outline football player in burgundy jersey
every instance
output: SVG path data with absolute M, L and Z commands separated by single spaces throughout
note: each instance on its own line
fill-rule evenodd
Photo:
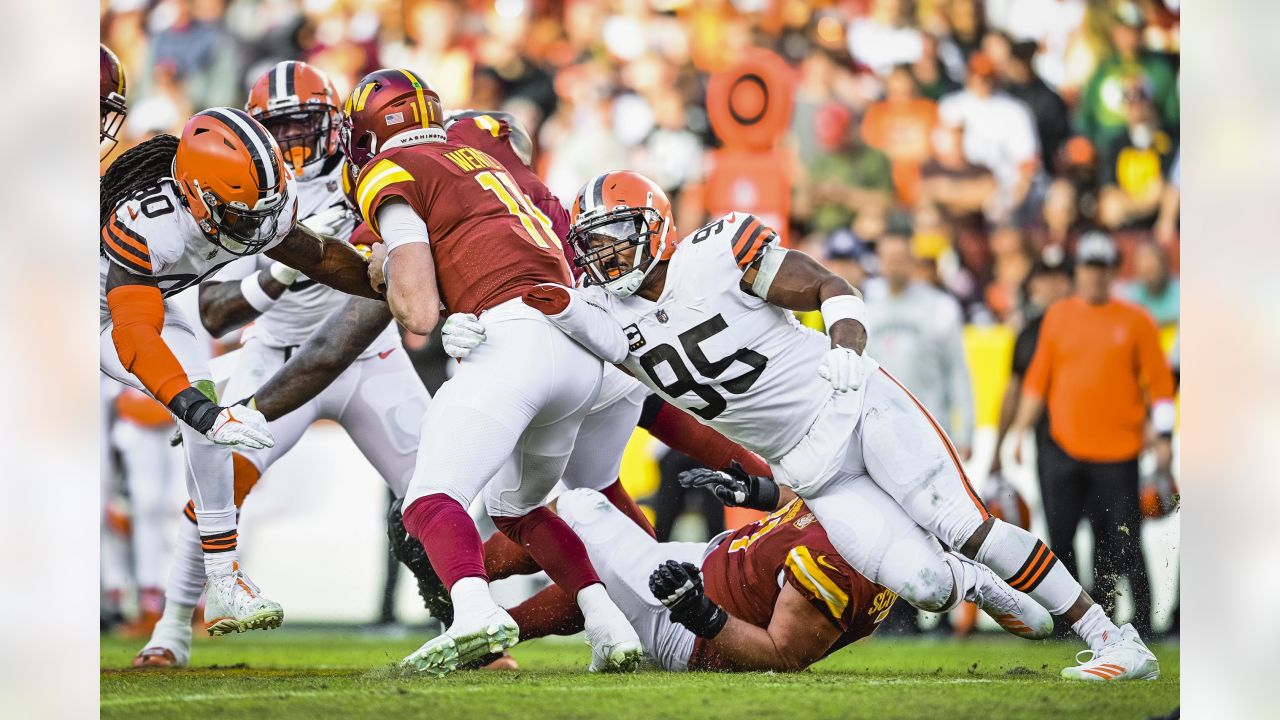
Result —
M 798 671 L 876 630 L 898 596 L 857 572 L 840 556 L 808 507 L 794 496 L 770 515 L 736 530 L 725 531 L 707 543 L 656 542 L 593 490 L 576 488 L 563 494 L 556 501 L 557 511 L 581 537 L 615 601 L 635 627 L 649 656 L 664 670 L 749 670 Z
M 546 216 L 536 210 L 504 165 L 487 152 L 447 139 L 439 95 L 423 80 L 409 70 L 379 70 L 359 81 L 346 103 L 340 137 L 347 159 L 360 169 L 355 196 L 362 218 L 381 239 L 371 258 L 374 286 L 385 283 L 387 300 L 397 320 L 410 331 L 427 335 L 445 312 L 478 315 L 486 340 L 442 387 L 424 417 L 416 466 L 404 503 L 404 525 L 421 543 L 451 595 L 455 614 L 447 630 L 405 659 L 406 666 L 441 674 L 518 642 L 518 625 L 490 596 L 481 539 L 466 509 L 483 490 L 489 515 L 507 536 L 526 547 L 558 585 L 578 601 L 592 648 L 592 668 L 603 670 L 634 670 L 643 655 L 636 633 L 609 598 L 582 545 L 565 523 L 540 504 L 562 475 L 579 428 L 600 391 L 602 363 L 555 328 L 541 313 L 525 305 L 520 296 L 537 284 L 572 281 L 560 242 Z M 513 454 L 519 472 L 494 479 Z

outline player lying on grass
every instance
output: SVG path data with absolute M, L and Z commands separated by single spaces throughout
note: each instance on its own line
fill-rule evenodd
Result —
M 573 205 L 571 238 L 589 287 L 540 286 L 524 298 L 607 362 L 620 364 L 663 398 L 769 460 L 780 483 L 790 486 L 822 521 L 840 555 L 871 580 L 887 586 L 915 606 L 936 612 L 952 608 L 982 576 L 952 554 L 938 551 L 936 539 L 1006 579 L 1014 594 L 985 583 L 999 594 L 978 598 L 1003 628 L 1026 637 L 1045 637 L 1053 627 L 1047 613 L 1063 617 L 1087 642 L 1094 657 L 1062 675 L 1083 680 L 1158 678 L 1158 664 L 1132 627 L 1117 628 L 1043 543 L 1023 529 L 991 517 L 974 491 L 948 437 L 910 393 L 863 352 L 867 337 L 864 305 L 854 289 L 806 255 L 780 247 L 773 232 L 750 214 L 729 213 L 679 241 L 672 231 L 670 204 L 657 184 L 632 172 L 609 172 L 584 185 Z M 802 327 L 792 311 L 821 310 L 829 335 Z

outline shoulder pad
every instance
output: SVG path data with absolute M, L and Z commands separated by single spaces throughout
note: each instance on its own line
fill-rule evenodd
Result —
M 745 268 L 758 258 L 766 245 L 776 238 L 776 233 L 756 217 L 750 214 L 735 212 L 723 216 L 699 229 L 687 237 L 686 241 L 695 244 L 709 240 L 726 245 L 739 268 Z
M 186 212 L 177 198 L 172 182 L 165 182 L 145 193 L 139 193 L 122 200 L 101 230 L 101 247 L 107 256 L 133 273 L 150 276 L 159 268 L 175 261 L 182 255 L 185 245 L 180 213 Z

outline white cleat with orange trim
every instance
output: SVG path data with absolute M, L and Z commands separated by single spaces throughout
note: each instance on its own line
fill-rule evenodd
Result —
M 206 583 L 205 629 L 213 636 L 256 629 L 270 629 L 279 627 L 283 620 L 284 614 L 280 604 L 262 596 L 258 588 L 238 567 L 238 563 L 234 563 L 232 572 L 225 575 L 210 576 Z
M 1159 665 L 1155 656 L 1145 645 L 1130 623 L 1122 626 L 1120 636 L 1098 651 L 1084 650 L 1077 653 L 1078 666 L 1065 668 L 1061 672 L 1062 677 L 1070 679 L 1095 682 L 1117 680 L 1153 680 L 1159 678 Z M 1086 661 L 1081 661 L 1080 656 L 1088 652 L 1092 657 Z

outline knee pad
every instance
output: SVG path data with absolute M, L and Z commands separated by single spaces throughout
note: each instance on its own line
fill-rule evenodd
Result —
M 571 528 L 587 525 L 604 514 L 611 505 L 606 497 L 598 491 L 586 488 L 579 488 L 566 491 L 559 496 L 556 501 L 556 511 Z
M 901 598 L 916 608 L 930 612 L 943 612 L 953 607 L 959 595 L 956 572 L 947 560 L 947 555 L 935 542 L 933 548 L 928 548 L 920 542 L 897 542 L 884 553 L 875 581 L 897 592 Z

